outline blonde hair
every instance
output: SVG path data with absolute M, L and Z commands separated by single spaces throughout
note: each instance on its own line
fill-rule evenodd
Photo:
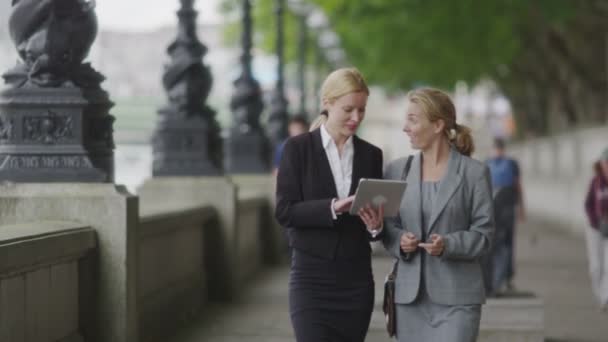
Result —
M 407 97 L 410 102 L 418 104 L 421 108 L 424 114 L 431 122 L 435 122 L 439 120 L 443 120 L 445 124 L 444 131 L 445 136 L 456 149 L 463 155 L 470 156 L 474 151 L 474 143 L 470 128 L 456 123 L 456 109 L 449 95 L 440 90 L 432 88 L 419 88 L 408 93 Z
M 364 92 L 369 96 L 369 89 L 363 75 L 355 68 L 342 68 L 334 71 L 326 78 L 321 88 L 321 99 L 324 103 L 326 101 L 332 102 L 345 95 L 358 92 Z M 318 128 L 327 122 L 329 113 L 325 110 L 323 110 L 315 121 L 311 124 L 310 131 L 312 131 Z

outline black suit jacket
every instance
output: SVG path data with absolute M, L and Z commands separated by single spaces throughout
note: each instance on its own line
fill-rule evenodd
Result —
M 360 218 L 345 213 L 338 216 L 338 220 L 333 220 L 330 207 L 332 199 L 338 197 L 331 169 L 322 142 L 320 129 L 289 139 L 285 144 L 278 172 L 276 193 L 277 201 L 275 213 L 278 222 L 287 229 L 290 247 L 327 259 L 362 258 L 369 257 L 370 253 L 369 243 L 371 236 Z M 382 178 L 383 159 L 381 150 L 373 145 L 353 135 L 353 144 L 354 150 L 352 180 L 349 195 L 354 194 L 361 178 Z

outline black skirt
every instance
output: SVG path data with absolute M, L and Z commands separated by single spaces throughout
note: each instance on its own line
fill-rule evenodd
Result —
M 368 330 L 374 303 L 374 284 L 372 274 L 370 257 L 357 259 L 341 260 L 328 260 L 293 249 L 289 288 L 290 314 L 297 342 L 355 342 L 359 341 L 363 342 Z

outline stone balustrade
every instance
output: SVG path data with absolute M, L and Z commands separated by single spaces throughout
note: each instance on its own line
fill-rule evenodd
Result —
M 185 322 L 200 312 L 207 298 L 206 292 L 207 288 L 206 282 L 207 278 L 205 263 L 205 230 L 212 229 L 211 225 L 217 224 L 216 214 L 211 207 L 157 214 L 141 217 L 138 235 L 138 275 L 137 284 L 140 339 L 147 341 L 152 341 L 169 335 Z
M 89 227 L 79 223 L 55 221 L 34 222 L 0 226 L 0 341 L 23 342 L 81 342 L 88 333 L 86 328 L 91 326 L 94 301 L 90 274 L 88 268 L 96 246 L 95 231 Z
M 272 260 L 270 252 L 281 250 L 282 240 L 277 239 L 277 227 L 271 215 L 272 204 L 267 191 L 255 196 L 255 190 L 248 190 L 245 197 L 237 196 L 237 187 L 228 180 L 219 178 L 197 180 L 162 179 L 144 189 L 138 196 L 133 196 L 112 185 L 71 185 L 3 184 L 0 199 L 0 341 L 23 342 L 111 342 L 164 341 L 202 312 L 209 301 L 227 301 L 236 298 L 250 279 Z M 37 222 L 41 217 L 49 220 Z
M 222 287 L 225 280 L 230 278 L 233 283 L 229 286 L 238 294 L 240 288 L 260 270 L 265 262 L 263 252 L 270 239 L 264 239 L 264 231 L 271 232 L 274 226 L 267 224 L 269 205 L 265 197 L 250 197 L 246 199 L 239 199 L 235 205 L 236 211 L 235 227 L 231 228 L 231 238 L 226 242 L 219 219 L 219 211 L 212 205 L 179 209 L 173 208 L 169 211 L 161 212 L 146 212 L 141 216 L 138 232 L 138 266 L 137 293 L 139 321 L 139 336 L 141 341 L 163 341 L 204 311 L 205 304 L 210 301 L 226 300 L 225 296 L 209 290 Z M 226 260 L 232 260 L 231 266 L 226 268 Z

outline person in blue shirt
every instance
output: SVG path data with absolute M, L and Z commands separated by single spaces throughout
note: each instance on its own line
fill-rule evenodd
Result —
M 490 171 L 492 181 L 496 223 L 495 242 L 491 261 L 493 267 L 490 284 L 487 284 L 492 294 L 499 294 L 506 289 L 510 291 L 514 289 L 512 281 L 514 276 L 514 248 L 515 228 L 517 217 L 522 222 L 525 217 L 520 169 L 516 160 L 507 156 L 505 150 L 505 141 L 497 137 L 494 141 L 494 152 L 492 157 L 486 161 Z
M 307 132 L 309 128 L 309 124 L 306 118 L 299 115 L 291 117 L 288 123 L 288 136 L 293 137 Z M 278 145 L 275 151 L 273 162 L 273 173 L 276 175 L 281 159 L 285 142 L 288 139 L 285 139 L 282 143 Z

